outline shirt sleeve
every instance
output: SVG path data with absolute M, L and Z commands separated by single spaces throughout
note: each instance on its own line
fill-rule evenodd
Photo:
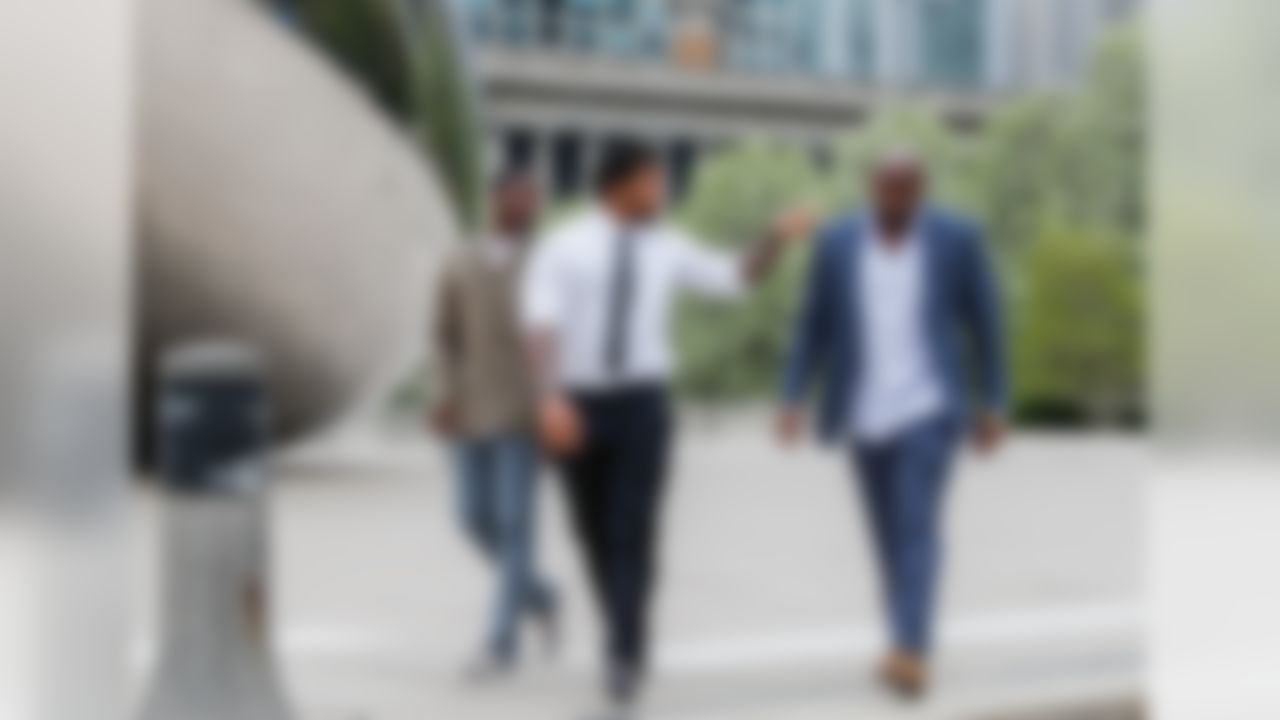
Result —
M 697 294 L 716 299 L 737 299 L 745 294 L 746 287 L 740 259 L 732 254 L 712 249 L 704 242 L 699 241 L 679 232 L 673 232 L 672 240 L 676 255 L 677 273 L 682 287 Z
M 561 281 L 563 258 L 558 249 L 559 243 L 550 237 L 536 248 L 526 267 L 521 281 L 519 307 L 520 324 L 525 331 L 558 330 L 561 324 L 565 308 L 564 296 L 565 286 Z
M 448 260 L 441 275 L 431 331 L 431 338 L 435 344 L 434 362 L 430 364 L 433 384 L 438 401 L 450 402 L 456 398 L 459 386 L 459 351 L 461 343 L 461 320 L 457 300 L 459 267 L 456 256 Z

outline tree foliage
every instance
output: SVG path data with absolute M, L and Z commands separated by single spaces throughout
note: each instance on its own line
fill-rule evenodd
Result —
M 928 107 L 891 107 L 840 141 L 830 167 L 818 172 L 802 153 L 753 142 L 702 163 L 681 215 L 705 238 L 743 238 L 758 233 L 770 214 L 791 200 L 810 197 L 827 210 L 843 210 L 864 204 L 868 166 L 880 151 L 904 145 L 926 157 L 936 200 L 982 220 L 1008 299 L 1016 407 L 1025 418 L 1108 421 L 1142 414 L 1142 350 L 1144 344 L 1142 236 L 1144 231 L 1145 87 L 1139 36 L 1135 28 L 1124 28 L 1105 38 L 1081 86 L 1015 100 L 991 114 L 982 132 L 965 136 L 945 127 Z M 681 317 L 679 339 L 685 362 L 681 385 L 689 395 L 706 400 L 760 398 L 772 385 L 783 354 L 804 257 L 793 257 L 789 266 L 743 309 L 690 304 Z
M 742 305 L 688 299 L 682 307 L 676 330 L 682 355 L 680 383 L 685 391 L 704 400 L 740 399 L 760 395 L 768 386 L 781 360 L 803 258 L 795 253 L 784 259 L 784 266 Z M 806 155 L 779 145 L 752 143 L 703 161 L 681 215 L 685 226 L 700 236 L 727 249 L 745 252 L 756 240 L 775 214 L 796 202 L 819 203 L 819 177 Z
M 411 62 L 411 96 L 414 101 L 414 122 L 420 143 L 430 154 L 452 200 L 463 228 L 473 232 L 482 227 L 486 195 L 483 161 L 483 134 L 485 126 L 480 116 L 478 94 L 449 2 L 414 3 L 397 0 L 406 29 L 405 42 L 410 49 Z
M 1136 28 L 1127 26 L 1104 38 L 1091 66 L 1088 80 L 1076 94 L 1068 113 L 1065 145 L 1071 149 L 1065 173 L 1074 205 L 1066 209 L 1081 223 L 1089 226 L 1114 229 L 1124 235 L 1132 249 L 1139 250 L 1146 223 L 1145 186 L 1147 107 L 1145 58 Z M 1135 253 L 1133 259 L 1140 259 L 1140 253 Z
M 1049 225 L 1036 237 L 1021 268 L 1025 280 L 1024 291 L 1014 309 L 1012 338 L 1016 392 L 1025 414 L 1050 419 L 1055 415 L 1098 423 L 1115 423 L 1129 420 L 1137 410 L 1142 379 L 1143 337 L 1143 297 L 1122 244 L 1113 237 Z
M 1131 261 L 1140 261 L 1140 248 L 1145 220 L 1144 192 L 1146 104 L 1143 56 L 1136 28 L 1125 26 L 1104 37 L 1081 87 L 1020 99 L 991 117 L 981 143 L 979 179 L 980 210 L 995 246 L 1007 259 L 1027 249 L 1045 218 L 1058 217 L 1088 228 L 1114 231 L 1131 251 Z
M 838 141 L 833 165 L 823 177 L 824 191 L 830 205 L 837 208 L 854 208 L 865 203 L 868 176 L 875 159 L 888 151 L 906 149 L 928 160 L 932 192 L 961 211 L 977 211 L 980 205 L 981 146 L 974 140 L 960 135 L 943 124 L 936 114 L 921 106 L 901 105 L 884 109 L 864 126 L 847 134 Z

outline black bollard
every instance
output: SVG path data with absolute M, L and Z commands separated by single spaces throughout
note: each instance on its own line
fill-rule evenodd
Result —
M 163 597 L 159 650 L 149 693 L 141 715 L 141 720 L 288 720 L 292 717 L 276 669 L 269 618 L 269 547 L 266 454 L 270 430 L 270 415 L 262 369 L 253 352 L 235 343 L 212 341 L 188 344 L 168 353 L 162 361 L 156 428 L 163 499 Z

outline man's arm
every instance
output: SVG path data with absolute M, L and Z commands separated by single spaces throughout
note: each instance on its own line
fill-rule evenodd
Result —
M 520 297 L 520 317 L 525 336 L 524 348 L 528 370 L 535 395 L 536 427 L 541 443 L 551 454 L 561 456 L 571 454 L 582 444 L 582 431 L 576 410 L 558 385 L 558 343 L 557 332 L 564 311 L 563 286 L 553 248 L 545 246 L 537 250 L 522 281 Z
M 677 232 L 677 245 L 680 255 L 682 285 L 687 289 L 704 296 L 722 299 L 741 299 L 745 290 L 754 288 L 767 278 L 776 265 L 787 245 L 793 241 L 808 237 L 812 227 L 811 214 L 802 210 L 792 210 L 779 215 L 749 252 L 739 257 L 709 248 L 706 244 Z
M 556 383 L 556 338 L 554 332 L 547 330 L 535 330 L 527 334 L 526 345 L 526 354 L 535 389 L 537 430 L 541 443 L 552 455 L 559 456 L 571 455 L 580 447 L 583 439 L 581 424 L 576 409 Z
M 802 403 L 826 341 L 824 326 L 825 307 L 823 301 L 824 251 L 827 243 L 820 241 L 814 247 L 806 275 L 800 307 L 794 322 L 792 339 L 783 368 L 779 400 L 780 409 L 777 421 L 777 434 L 784 443 L 791 443 L 798 439 L 803 421 Z
M 556 335 L 551 329 L 532 329 L 526 333 L 525 344 L 526 360 L 535 396 L 541 398 L 554 393 L 557 389 L 555 381 L 556 373 Z
M 446 267 L 440 278 L 438 295 L 430 334 L 436 348 L 434 367 L 433 389 L 434 397 L 430 411 L 429 423 L 435 431 L 443 435 L 455 434 L 461 425 L 460 408 L 458 403 L 459 371 L 461 364 L 461 318 L 457 288 L 456 267 L 452 261 Z
M 793 240 L 810 236 L 813 231 L 813 215 L 808 209 L 789 209 L 775 219 L 765 234 L 743 260 L 742 274 L 747 286 L 754 287 L 763 282 L 772 271 L 786 246 Z
M 997 280 L 982 237 L 975 229 L 967 236 L 964 251 L 964 317 L 975 357 L 980 397 L 982 405 L 975 430 L 975 442 L 984 451 L 994 450 L 1003 438 L 1008 402 L 1008 379 L 1005 349 L 1003 314 Z

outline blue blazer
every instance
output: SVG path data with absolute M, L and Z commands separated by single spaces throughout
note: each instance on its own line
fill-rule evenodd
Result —
M 956 420 L 965 420 L 974 399 L 986 410 L 1004 411 L 1007 400 L 1007 379 L 1001 313 L 996 284 L 981 235 L 975 225 L 955 215 L 936 209 L 922 211 L 917 230 L 924 248 L 926 272 L 925 333 L 934 368 L 947 393 L 947 410 Z M 858 212 L 835 220 L 818 234 L 782 380 L 782 402 L 788 406 L 800 405 L 816 380 L 822 384 L 816 422 L 820 436 L 828 442 L 847 436 L 859 388 L 861 352 L 865 342 L 861 329 L 858 259 L 861 243 L 869 241 L 866 216 Z

